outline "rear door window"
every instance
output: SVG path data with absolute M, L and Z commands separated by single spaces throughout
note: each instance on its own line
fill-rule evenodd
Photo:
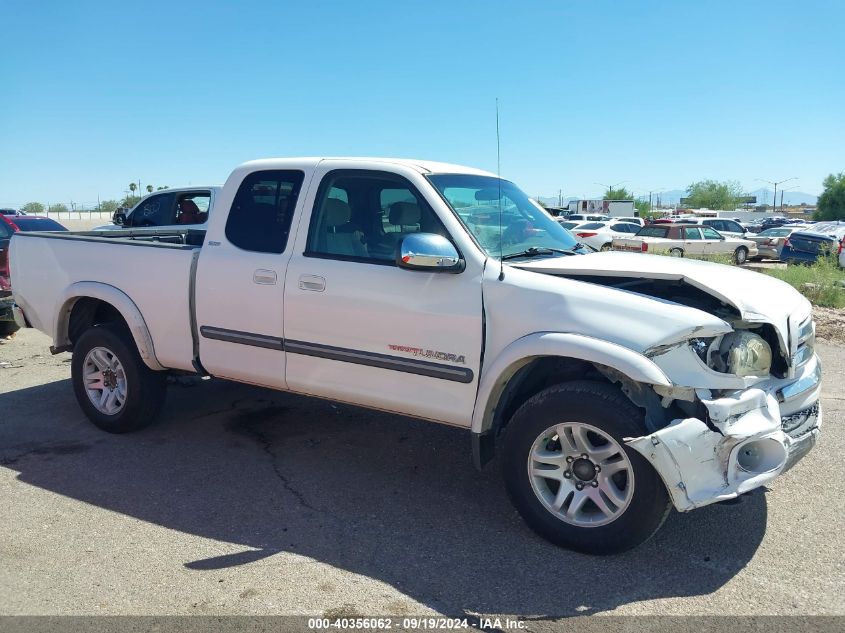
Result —
M 698 240 L 702 239 L 701 234 L 699 229 L 695 227 L 684 227 L 683 232 L 685 240 Z
M 304 172 L 296 170 L 266 170 L 250 173 L 242 182 L 236 194 L 226 222 L 225 233 L 228 240 L 238 248 L 249 251 L 280 254 L 285 250 L 288 240 L 292 219 L 304 177 Z
M 701 229 L 704 239 L 713 240 L 717 240 L 721 239 L 721 235 L 717 231 L 710 227 L 704 227 Z

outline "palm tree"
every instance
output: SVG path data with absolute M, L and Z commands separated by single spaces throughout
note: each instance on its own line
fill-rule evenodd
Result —
M 133 197 L 137 187 L 136 183 L 132 182 L 129 184 L 129 188 L 132 193 Z
M 145 188 L 148 193 L 152 193 L 152 192 L 154 189 L 152 185 L 147 185 Z

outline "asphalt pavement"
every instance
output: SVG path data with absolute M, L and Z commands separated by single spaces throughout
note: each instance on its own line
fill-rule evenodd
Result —
M 0 614 L 298 614 L 302 615 L 509 614 L 540 618 L 595 614 L 788 614 L 845 614 L 843 453 L 845 449 L 845 347 L 819 344 L 824 364 L 824 426 L 820 444 L 798 465 L 770 486 L 729 505 L 714 505 L 685 514 L 673 513 L 656 537 L 632 552 L 612 557 L 590 557 L 555 548 L 528 531 L 507 500 L 495 465 L 481 474 L 471 467 L 469 434 L 458 429 L 223 381 L 183 379 L 170 387 L 164 413 L 155 425 L 135 434 L 116 436 L 97 431 L 78 410 L 70 385 L 69 354 L 50 356 L 46 336 L 25 330 L 0 346 L 0 498 L 3 502 L 0 548 Z

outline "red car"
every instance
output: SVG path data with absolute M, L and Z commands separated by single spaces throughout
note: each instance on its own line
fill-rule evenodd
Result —
M 52 219 L 39 216 L 17 215 L 8 215 L 0 213 L 0 337 L 7 336 L 18 329 L 13 319 L 11 307 L 12 303 L 8 253 L 10 240 L 13 234 L 18 231 L 68 231 L 65 227 Z

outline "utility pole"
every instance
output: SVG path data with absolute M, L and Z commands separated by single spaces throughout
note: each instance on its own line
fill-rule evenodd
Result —
M 775 215 L 777 212 L 777 186 L 782 183 L 797 179 L 797 177 L 792 177 L 787 179 L 779 181 L 770 181 L 763 179 L 757 179 L 757 180 L 771 184 L 774 186 L 773 205 Z
M 562 205 L 562 189 L 559 189 L 559 202 L 558 207 L 561 207 Z

